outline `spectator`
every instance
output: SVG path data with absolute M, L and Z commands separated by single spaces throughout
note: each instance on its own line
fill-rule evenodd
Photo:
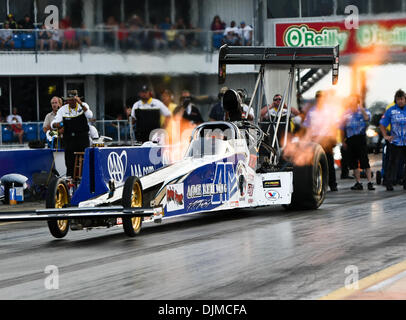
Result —
M 63 35 L 63 50 L 70 49 L 75 49 L 76 43 L 75 39 L 76 37 L 76 32 L 72 27 L 70 24 L 65 24 L 67 23 L 63 24 L 64 28 Z
M 130 49 L 134 49 L 138 50 L 142 49 L 142 48 L 144 41 L 144 32 L 139 25 L 140 24 L 132 23 L 134 24 L 130 24 L 128 39 L 128 48 Z
M 4 25 L 4 29 L 0 29 L 0 48 L 9 48 L 14 49 L 14 41 L 12 40 L 13 36 L 13 33 L 8 22 L 7 21 Z
M 395 105 L 387 109 L 380 122 L 380 129 L 384 138 L 387 142 L 387 146 L 389 153 L 387 165 L 385 167 L 385 182 L 387 191 L 394 191 L 393 186 L 396 180 L 396 178 L 400 160 L 406 158 L 406 134 L 405 130 L 406 116 L 406 93 L 402 90 L 398 90 L 395 95 Z M 406 190 L 406 178 L 403 181 L 403 189 Z M 390 124 L 390 134 L 385 130 Z
M 7 22 L 8 24 L 10 29 L 14 30 L 18 29 L 18 25 L 15 19 L 14 20 L 14 15 L 11 13 L 7 15 L 7 18 L 4 24 L 4 26 Z
M 35 29 L 35 28 L 30 16 L 27 13 L 24 17 L 24 19 L 19 22 L 20 29 L 29 30 Z
M 152 92 L 148 86 L 144 85 L 139 92 L 140 100 L 135 103 L 134 104 L 132 109 L 131 116 L 135 121 L 136 125 L 136 139 L 140 142 L 144 142 L 149 141 L 150 135 L 153 130 L 160 128 L 160 116 L 165 116 L 164 127 L 166 127 L 170 119 L 171 113 L 167 107 L 159 100 L 153 98 Z
M 13 131 L 14 136 L 17 136 L 20 144 L 24 143 L 23 142 L 23 139 L 24 131 L 22 127 L 22 122 L 23 124 L 22 117 L 16 113 L 18 112 L 17 108 L 13 108 L 12 110 L 12 114 L 7 117 L 7 122 L 10 126 L 11 127 L 11 131 Z
M 351 96 L 349 103 L 349 109 L 345 115 L 342 134 L 343 148 L 348 150 L 349 164 L 349 168 L 353 170 L 356 181 L 355 185 L 350 190 L 363 190 L 363 186 L 360 180 L 360 168 L 366 171 L 368 182 L 368 190 L 375 190 L 371 181 L 372 177 L 371 170 L 368 157 L 368 153 L 366 135 L 367 123 L 371 118 L 371 113 L 361 105 L 360 97 L 356 96 Z
M 217 14 L 213 19 L 211 26 L 211 30 L 214 31 L 220 31 L 221 34 L 226 28 L 226 24 L 225 23 L 221 21 L 220 17 Z
M 182 45 L 177 42 L 177 35 L 176 26 L 174 25 L 172 25 L 170 29 L 166 31 L 166 37 L 168 44 L 169 49 L 175 50 L 179 48 Z
M 215 104 L 213 106 L 210 112 L 209 117 L 209 121 L 224 121 L 225 117 L 225 112 L 223 108 L 223 102 L 222 100 L 225 93 L 228 89 L 228 87 L 222 87 L 218 95 L 218 99 L 219 101 Z
M 59 29 L 56 29 L 50 30 L 51 35 L 50 44 L 50 50 L 57 50 L 63 48 L 64 38 L 64 33 L 61 22 L 60 25 Z
M 175 109 L 174 114 L 178 114 L 176 113 L 182 114 L 183 118 L 189 121 L 194 125 L 198 125 L 204 122 L 199 110 L 192 102 L 192 97 L 189 91 L 188 90 L 184 90 L 180 99 L 180 103 L 176 111 Z
M 117 31 L 119 26 L 114 16 L 109 16 L 105 25 L 105 37 L 104 37 L 106 45 L 111 48 L 114 48 L 115 46 L 116 32 Z
M 213 33 L 212 39 L 213 45 L 214 48 L 219 49 L 221 46 L 223 42 L 223 33 L 226 27 L 225 23 L 222 22 L 219 16 L 215 16 L 211 25 L 211 30 Z
M 84 23 L 82 23 L 80 29 L 79 28 L 76 32 L 76 41 L 79 46 L 79 48 L 83 48 L 81 47 L 85 46 L 88 48 L 90 48 L 91 42 L 90 37 L 90 33 L 86 28 L 86 27 Z
M 173 93 L 169 90 L 167 89 L 163 91 L 161 97 L 163 103 L 164 103 L 172 114 L 177 106 L 175 102 L 174 104 L 174 98 Z
M 230 27 L 227 27 L 224 32 L 224 43 L 228 45 L 240 45 L 239 29 L 238 28 L 235 21 L 232 21 L 230 25 Z
M 55 96 L 50 100 L 52 111 L 46 115 L 43 125 L 43 129 L 44 133 L 47 133 L 47 131 L 51 130 L 51 124 L 53 120 L 54 120 L 58 110 L 62 106 L 63 102 L 61 98 Z
M 161 30 L 165 30 L 166 31 L 171 29 L 172 25 L 170 17 L 166 17 L 164 21 L 165 22 L 163 22 L 159 25 L 159 29 Z
M 253 35 L 253 28 L 250 26 L 248 24 L 247 26 L 243 20 L 240 24 L 240 27 L 238 31 L 240 37 L 242 42 L 241 44 L 244 46 L 250 46 L 252 45 Z
M 260 118 L 261 121 L 266 121 L 275 120 L 277 116 L 277 112 L 281 104 L 282 99 L 282 95 L 280 94 L 275 94 L 273 98 L 273 103 L 270 105 L 265 106 L 261 109 Z M 291 107 L 291 111 L 294 116 L 298 116 L 300 115 L 300 111 L 293 107 Z M 282 113 L 282 116 L 286 116 L 287 112 L 287 107 L 285 103 Z
M 153 48 L 155 51 L 164 50 L 166 49 L 168 45 L 164 37 L 164 32 L 159 30 L 158 25 L 154 25 L 153 28 L 154 29 L 153 36 Z
M 43 51 L 46 46 L 49 49 L 51 49 L 50 43 L 51 43 L 52 34 L 51 32 L 47 30 L 47 28 L 44 23 L 44 26 L 43 24 L 39 33 L 38 32 L 38 37 L 40 45 L 40 50 Z
M 325 121 L 325 119 L 321 119 L 321 116 L 317 117 L 317 113 L 321 112 L 323 108 L 322 102 L 323 92 L 318 90 L 316 93 L 316 101 L 315 105 L 311 107 L 307 113 L 303 123 L 303 127 L 307 128 L 307 130 L 311 130 L 312 139 L 321 140 L 319 141 L 323 148 L 326 154 L 328 165 L 329 175 L 329 181 L 328 181 L 330 189 L 332 192 L 338 191 L 337 186 L 335 169 L 334 164 L 333 148 L 336 144 L 336 135 L 331 133 L 328 135 L 324 135 L 324 133 L 318 131 L 318 128 L 323 126 L 315 122 L 320 121 Z
M 126 50 L 128 49 L 128 42 L 129 34 L 129 30 L 124 22 L 121 22 L 119 26 L 119 30 L 117 31 L 117 35 L 119 43 L 120 49 L 125 51 Z

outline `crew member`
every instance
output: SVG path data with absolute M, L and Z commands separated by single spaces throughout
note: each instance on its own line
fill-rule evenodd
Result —
M 51 129 L 57 129 L 64 128 L 64 138 L 65 162 L 67 170 L 67 176 L 72 178 L 74 172 L 75 152 L 84 152 L 89 146 L 89 130 L 88 119 L 93 118 L 93 113 L 90 109 L 89 105 L 81 101 L 77 90 L 70 90 L 66 98 L 67 104 L 60 108 L 51 124 Z
M 326 120 L 321 117 L 318 114 L 323 112 L 323 107 L 324 107 L 322 103 L 323 93 L 322 91 L 317 91 L 315 96 L 316 100 L 315 105 L 309 109 L 307 113 L 303 123 L 303 127 L 311 131 L 312 140 L 320 143 L 324 150 L 327 158 L 329 175 L 329 184 L 330 190 L 334 192 L 338 191 L 336 179 L 336 174 L 334 164 L 334 159 L 333 150 L 337 142 L 337 138 L 335 134 L 336 133 L 328 132 L 325 130 L 320 131 L 321 125 L 319 123 Z
M 165 116 L 164 125 L 162 126 L 166 127 L 168 123 L 171 116 L 171 113 L 167 107 L 159 100 L 153 98 L 152 92 L 147 85 L 144 85 L 139 92 L 140 100 L 135 103 L 132 108 L 131 115 L 133 119 L 133 124 L 136 123 L 136 139 L 140 142 L 145 142 L 149 141 L 151 132 L 155 129 L 161 128 L 161 121 L 160 117 Z
M 406 102 L 406 93 L 402 90 L 398 90 L 395 95 L 395 100 L 396 104 L 388 109 L 387 109 L 380 122 L 380 129 L 383 136 L 387 143 L 387 148 L 389 148 L 388 164 L 385 167 L 385 183 L 388 191 L 393 191 L 393 184 L 395 183 L 400 160 L 405 159 L 406 153 L 406 108 L 405 110 Z M 406 190 L 406 179 L 403 180 L 403 189 Z M 389 135 L 385 128 L 391 125 Z
M 372 175 L 368 157 L 368 153 L 366 135 L 367 122 L 371 120 L 371 113 L 362 106 L 359 96 L 355 95 L 350 97 L 349 105 L 349 109 L 345 115 L 345 119 L 342 134 L 343 148 L 348 151 L 350 169 L 354 170 L 354 176 L 356 180 L 355 184 L 350 190 L 363 190 L 363 186 L 360 180 L 360 168 L 366 171 L 368 182 L 368 190 L 375 190 L 372 183 Z

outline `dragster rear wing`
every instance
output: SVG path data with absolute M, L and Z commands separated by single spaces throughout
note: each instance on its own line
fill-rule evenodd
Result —
M 270 65 L 276 69 L 289 69 L 293 67 L 304 69 L 308 69 L 328 67 L 332 69 L 332 81 L 334 85 L 338 82 L 339 59 L 339 46 L 333 47 L 299 47 L 295 48 L 291 47 L 247 47 L 223 45 L 220 49 L 219 55 L 218 78 L 219 84 L 224 84 L 226 77 L 226 64 L 233 64 L 264 65 Z

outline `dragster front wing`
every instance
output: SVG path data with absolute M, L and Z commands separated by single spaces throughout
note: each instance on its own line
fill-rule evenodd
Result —
M 61 220 L 86 219 L 87 218 L 112 218 L 135 217 L 148 217 L 154 215 L 154 209 L 148 208 L 125 208 L 121 206 L 110 207 L 86 208 L 72 208 L 50 209 L 44 209 L 28 211 L 10 212 L 6 212 L 0 213 L 0 222 L 36 221 Z

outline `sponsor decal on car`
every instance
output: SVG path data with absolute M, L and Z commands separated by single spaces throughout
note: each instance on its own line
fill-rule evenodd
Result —
M 281 180 L 267 180 L 263 181 L 263 188 L 280 188 L 281 186 Z
M 168 212 L 181 210 L 184 209 L 184 187 L 183 183 L 179 184 L 168 185 L 166 190 L 167 210 Z
M 109 174 L 111 178 L 115 182 L 119 184 L 123 182 L 126 170 L 127 164 L 127 153 L 126 151 L 122 151 L 121 155 L 119 155 L 115 152 L 111 152 L 108 157 L 107 162 L 107 166 Z
M 265 194 L 265 196 L 268 200 L 275 201 L 279 199 L 280 199 L 280 194 L 276 191 L 267 191 Z
M 252 184 L 248 184 L 248 188 L 247 192 L 249 196 L 249 197 L 253 197 L 254 189 L 254 185 Z

